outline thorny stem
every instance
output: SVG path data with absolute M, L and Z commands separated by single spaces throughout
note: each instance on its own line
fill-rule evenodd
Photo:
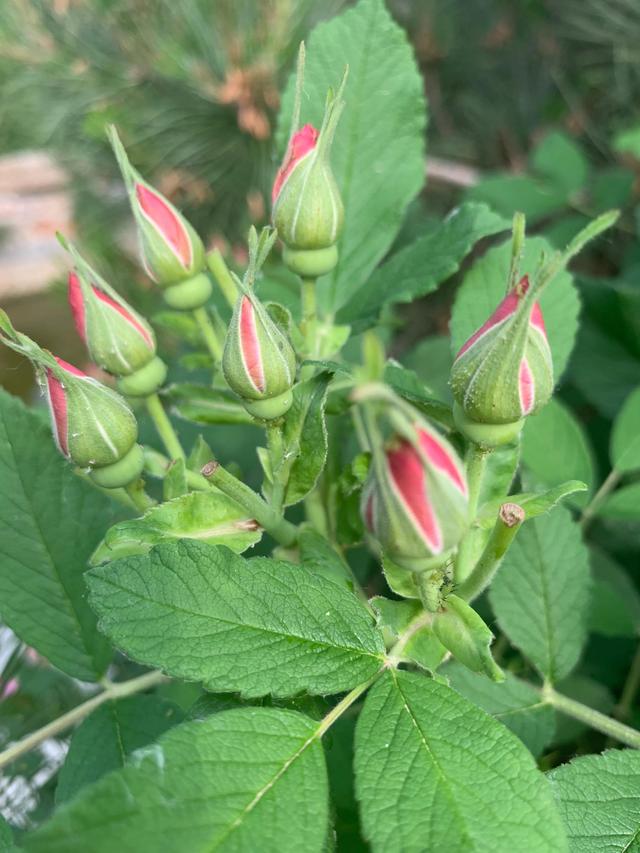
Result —
M 250 517 L 254 519 L 281 544 L 288 547 L 294 544 L 298 537 L 298 529 L 284 518 L 280 512 L 276 511 L 248 486 L 225 469 L 216 461 L 211 461 L 202 468 L 202 476 L 210 483 L 214 485 L 241 506 L 246 509 Z
M 58 735 L 83 719 L 96 708 L 110 700 L 126 697 L 155 686 L 166 680 L 166 676 L 159 671 L 153 671 L 133 679 L 119 683 L 111 683 L 101 692 L 34 732 L 30 734 L 0 753 L 0 769 L 8 765 L 23 755 L 34 749 L 47 739 Z
M 205 307 L 203 306 L 193 310 L 193 316 L 197 323 L 203 339 L 213 359 L 216 364 L 221 361 L 223 352 L 223 345 L 219 338 L 217 333 L 212 324 L 211 319 Z
M 609 474 L 583 512 L 580 523 L 584 532 L 588 527 L 601 506 L 610 493 L 615 489 L 621 477 L 621 474 L 615 467 Z
M 165 447 L 167 452 L 172 460 L 185 459 L 186 457 L 173 426 L 166 413 L 158 394 L 154 393 L 146 397 L 145 400 L 148 412 L 154 422 L 156 429 Z
M 542 698 L 557 710 L 618 741 L 636 749 L 640 749 L 640 732 L 585 705 L 556 692 L 550 684 L 545 684 L 542 688 L 538 688 Z

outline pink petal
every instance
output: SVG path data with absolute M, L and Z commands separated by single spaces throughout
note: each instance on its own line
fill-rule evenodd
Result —
M 306 124 L 292 137 L 282 165 L 276 175 L 272 191 L 272 202 L 275 203 L 285 181 L 299 160 L 316 147 L 319 133 L 311 124 Z
M 116 311 L 129 322 L 128 323 L 134 327 L 152 349 L 154 344 L 150 334 L 138 320 L 119 303 L 114 300 L 107 294 L 96 286 L 92 285 L 93 292 L 98 299 Z
M 77 331 L 82 340 L 86 342 L 86 321 L 84 303 L 79 278 L 75 272 L 70 272 L 68 279 L 68 299 Z
M 496 326 L 502 323 L 515 313 L 521 300 L 526 293 L 529 287 L 529 283 L 528 276 L 524 276 L 516 286 L 505 297 L 491 316 L 462 346 L 456 356 L 457 359 L 487 333 Z
M 534 377 L 530 370 L 527 359 L 523 358 L 520 364 L 519 375 L 519 390 L 521 410 L 523 415 L 529 414 L 533 409 L 535 402 L 535 388 Z
M 387 459 L 392 480 L 415 523 L 433 554 L 441 553 L 442 548 L 442 537 L 432 504 L 428 499 L 423 464 L 415 450 L 408 442 L 403 442 L 396 448 L 387 452 Z
M 265 381 L 260 348 L 256 327 L 254 309 L 248 297 L 243 297 L 240 314 L 240 335 L 241 349 L 245 368 L 250 379 L 256 390 L 262 393 L 265 389 Z
M 418 430 L 419 440 L 421 446 L 426 456 L 433 466 L 444 473 L 453 483 L 458 490 L 466 497 L 468 493 L 467 483 L 457 463 L 452 457 L 450 451 L 434 436 L 425 430 Z
M 539 303 L 536 302 L 533 307 L 530 321 L 530 325 L 541 333 L 546 340 L 547 336 L 545 324 Z
M 179 219 L 163 198 L 142 184 L 136 184 L 136 194 L 141 208 L 145 215 L 154 225 L 168 243 L 183 265 L 187 267 L 191 264 L 192 256 L 191 242 L 188 234 Z

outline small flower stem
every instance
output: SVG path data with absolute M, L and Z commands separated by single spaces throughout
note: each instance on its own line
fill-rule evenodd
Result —
M 621 473 L 614 468 L 609 474 L 583 512 L 580 522 L 583 531 L 587 529 L 597 512 L 608 496 L 616 487 L 621 477 Z
M 383 667 L 369 679 L 353 689 L 322 719 L 315 733 L 315 737 L 322 737 L 326 732 L 348 709 L 362 694 L 368 690 L 383 673 L 387 667 Z
M 617 706 L 615 713 L 620 720 L 624 720 L 629 718 L 637 692 L 640 688 L 640 644 L 639 644 L 630 667 L 621 695 L 620 700 Z
M 154 422 L 157 431 L 171 459 L 171 460 L 182 459 L 186 458 L 176 433 L 166 413 L 158 394 L 154 393 L 145 398 L 147 409 Z
M 275 510 L 281 512 L 289 472 L 288 467 L 284 464 L 284 452 L 282 423 L 271 421 L 266 425 L 267 442 L 272 475 L 273 479 L 269 502 Z
M 219 339 L 216 331 L 214 328 L 209 315 L 205 307 L 201 307 L 193 310 L 193 316 L 197 323 L 204 341 L 215 363 L 221 362 L 223 351 L 223 344 Z
M 144 487 L 144 481 L 141 477 L 138 480 L 125 487 L 125 491 L 133 503 L 136 509 L 142 513 L 144 513 L 157 503 L 146 493 Z
M 473 600 L 489 585 L 510 545 L 513 541 L 525 518 L 524 510 L 516 504 L 505 503 L 501 508 L 492 532 L 480 558 L 472 572 L 456 589 L 456 594 L 468 601 Z
M 483 479 L 490 450 L 481 447 L 475 444 L 471 444 L 466 461 L 467 477 L 469 492 L 469 518 L 472 526 L 467 532 L 460 543 L 455 564 L 455 578 L 458 583 L 464 582 L 471 573 L 474 554 L 474 530 L 473 525 L 477 514 Z
M 248 486 L 231 474 L 215 460 L 206 464 L 202 470 L 202 475 L 206 480 L 246 509 L 250 517 L 254 519 L 281 544 L 288 547 L 292 545 L 297 541 L 298 531 L 296 527 L 285 519 Z
M 0 769 L 7 766 L 18 758 L 32 750 L 49 738 L 55 737 L 82 720 L 98 707 L 108 701 L 123 698 L 153 687 L 166 680 L 166 676 L 159 671 L 153 671 L 133 679 L 119 683 L 111 683 L 101 692 L 9 747 L 0 754 Z
M 549 684 L 545 684 L 540 691 L 542 698 L 559 711 L 614 739 L 619 742 L 636 749 L 640 749 L 640 732 L 597 711 L 570 698 L 556 692 Z
M 301 329 L 305 339 L 306 356 L 312 358 L 317 355 L 317 313 L 316 290 L 316 279 L 311 278 L 301 278 L 301 304 L 302 310 Z
M 207 264 L 229 306 L 233 309 L 238 295 L 238 290 L 230 271 L 219 249 L 215 248 L 207 254 Z

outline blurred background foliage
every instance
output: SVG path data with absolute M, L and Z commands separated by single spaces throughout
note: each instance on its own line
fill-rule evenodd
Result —
M 537 419 L 535 440 L 525 438 L 524 454 L 528 475 L 547 485 L 577 475 L 598 487 L 609 470 L 609 440 L 613 419 L 640 379 L 640 183 L 640 4 L 635 0 L 388 0 L 389 9 L 408 33 L 422 73 L 429 105 L 427 180 L 424 191 L 410 209 L 397 245 L 424 232 L 463 199 L 483 200 L 500 213 L 526 212 L 529 229 L 559 246 L 580 229 L 586 218 L 615 205 L 624 211 L 616 231 L 574 267 L 582 303 L 580 332 L 557 400 Z M 128 251 L 132 240 L 125 195 L 104 131 L 108 122 L 117 124 L 135 166 L 186 212 L 208 243 L 221 245 L 231 263 L 242 264 L 246 227 L 268 220 L 270 187 L 279 158 L 274 137 L 280 98 L 301 39 L 318 22 L 352 4 L 342 0 L 3 0 L 0 10 L 0 155 L 31 148 L 51 152 L 69 176 L 77 235 L 111 281 L 141 308 L 157 313 L 158 302 Z M 589 528 L 592 542 L 608 550 L 607 584 L 596 578 L 597 599 L 613 601 L 608 614 L 594 614 L 593 634 L 580 671 L 565 692 L 609 712 L 624 683 L 640 625 L 637 612 L 627 625 L 620 622 L 620 602 L 637 600 L 639 488 L 638 472 L 629 475 L 626 498 L 619 499 Z M 387 316 L 391 351 L 444 398 L 451 359 L 446 329 L 457 277 L 416 305 Z M 33 675 L 39 664 L 16 653 L 7 656 L 5 674 L 38 687 L 8 698 L 12 739 L 33 726 L 35 705 L 59 712 L 78 703 L 78 688 L 62 675 L 44 683 Z M 65 310 L 61 281 L 56 291 L 15 298 L 6 306 L 20 327 L 73 362 L 81 352 Z M 559 737 L 550 765 L 566 755 L 601 747 L 599 735 L 573 730 Z M 238 457 L 240 440 L 253 449 L 256 435 L 225 427 L 218 439 L 229 455 Z M 15 376 L 3 370 L 2 383 L 23 395 L 32 374 L 25 364 Z M 176 352 L 194 330 L 158 325 Z M 373 562 L 363 550 L 359 558 L 364 579 Z M 268 274 L 276 291 L 282 272 L 274 265 Z M 617 590 L 610 580 L 621 570 L 615 560 L 627 567 Z M 640 725 L 639 713 L 626 708 L 627 721 Z M 18 364 L 4 351 L 0 367 Z M 351 832 L 349 805 L 344 832 Z

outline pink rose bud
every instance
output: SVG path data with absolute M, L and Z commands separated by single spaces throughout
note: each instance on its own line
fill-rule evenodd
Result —
M 129 195 L 132 210 L 138 226 L 143 265 L 151 278 L 163 287 L 183 282 L 201 274 L 205 264 L 204 247 L 196 232 L 180 212 L 160 193 L 145 181 L 130 163 L 115 128 L 110 127 L 110 137 Z
M 459 414 L 469 422 L 487 425 L 516 424 L 545 405 L 553 391 L 554 382 L 552 358 L 540 305 L 531 298 L 528 276 L 524 276 L 506 296 L 488 320 L 467 341 L 458 352 L 451 371 L 451 383 Z
M 405 438 L 395 437 L 383 453 L 375 449 L 372 467 L 362 495 L 362 515 L 367 528 L 379 542 L 384 553 L 399 566 L 414 571 L 427 569 L 434 558 L 445 554 L 458 544 L 467 527 L 468 503 L 468 489 L 463 465 L 455 450 L 441 435 L 424 422 L 415 423 L 417 442 L 415 446 Z
M 3 683 L 0 681 L 0 702 L 7 700 L 18 692 L 19 688 L 19 680 L 14 677 Z
M 250 291 L 239 295 L 227 333 L 222 360 L 223 373 L 229 386 L 243 401 L 245 407 L 254 416 L 268 420 L 282 416 L 289 408 L 292 402 L 291 389 L 295 380 L 296 363 L 295 354 L 286 334 L 274 321 L 260 301 Z
M 342 230 L 344 215 L 343 203 L 330 165 L 330 152 L 340 115 L 344 106 L 342 96 L 346 80 L 346 74 L 336 94 L 329 94 L 321 127 L 318 131 L 310 123 L 299 128 L 304 55 L 301 48 L 298 70 L 298 81 L 291 133 L 284 160 L 276 175 L 272 192 L 272 219 L 285 246 L 284 261 L 291 270 L 305 277 L 316 277 L 330 271 L 337 263 L 337 242 Z

